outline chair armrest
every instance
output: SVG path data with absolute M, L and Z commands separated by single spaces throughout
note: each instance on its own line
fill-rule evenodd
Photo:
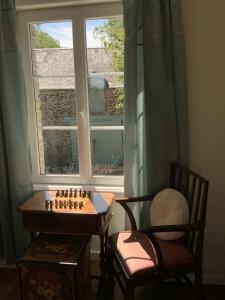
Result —
M 152 226 L 146 229 L 140 229 L 140 231 L 144 233 L 149 234 L 156 232 L 170 232 L 177 231 L 175 232 L 184 231 L 186 232 L 191 231 L 196 231 L 200 230 L 204 228 L 204 225 L 205 224 L 197 222 L 199 223 L 190 224 L 174 225 L 166 225 L 156 226 Z
M 152 201 L 155 195 L 155 194 L 151 195 L 147 195 L 134 197 L 116 198 L 115 201 L 119 203 L 126 202 L 132 202 L 147 201 Z
M 133 197 L 121 198 L 116 198 L 115 201 L 121 205 L 124 209 L 128 216 L 131 224 L 131 229 L 133 230 L 137 230 L 137 227 L 135 219 L 132 212 L 130 208 L 127 204 L 128 203 L 144 201 L 149 201 L 153 200 L 154 196 L 155 195 L 146 195 L 144 196 Z

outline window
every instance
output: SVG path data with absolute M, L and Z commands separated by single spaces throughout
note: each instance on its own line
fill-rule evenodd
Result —
M 37 184 L 71 184 L 117 186 L 123 186 L 123 126 L 124 104 L 123 75 L 123 24 L 120 4 L 108 4 L 106 5 L 98 5 L 64 8 L 20 13 L 20 36 L 23 52 L 29 112 L 30 136 L 32 151 L 33 173 L 33 181 Z

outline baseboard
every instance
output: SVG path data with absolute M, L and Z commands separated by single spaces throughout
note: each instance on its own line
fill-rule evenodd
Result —
M 6 266 L 6 263 L 4 259 L 0 259 L 0 267 L 2 267 Z
M 205 274 L 207 273 L 203 274 L 203 280 L 204 284 L 213 285 L 225 285 L 225 275 L 211 274 Z M 194 274 L 189 274 L 188 277 L 192 280 L 190 281 L 194 282 Z
M 14 264 L 7 264 L 5 260 L 3 259 L 1 259 L 0 262 L 0 268 L 16 268 L 16 265 Z
M 99 250 L 95 250 L 91 249 L 91 259 L 94 260 L 99 260 L 100 259 L 99 254 L 100 256 L 100 251 Z
M 225 285 L 225 275 L 208 274 L 207 274 L 204 274 L 203 277 L 204 284 L 220 285 Z

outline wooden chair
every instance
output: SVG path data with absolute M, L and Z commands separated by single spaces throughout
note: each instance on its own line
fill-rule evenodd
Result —
M 194 273 L 196 286 L 199 296 L 204 294 L 201 293 L 202 281 L 202 254 L 208 190 L 208 181 L 196 173 L 176 163 L 172 163 L 170 175 L 170 187 L 180 191 L 186 198 L 189 204 L 190 216 L 189 224 L 162 226 L 153 226 L 147 229 L 137 229 L 134 217 L 131 210 L 127 204 L 139 201 L 151 201 L 155 195 L 150 195 L 139 197 L 120 199 L 115 199 L 125 210 L 129 217 L 131 224 L 131 230 L 122 232 L 115 233 L 109 237 L 109 245 L 111 273 L 115 275 L 126 299 L 134 299 L 134 288 L 151 282 L 157 282 L 172 277 L 176 278 L 177 280 L 182 278 L 192 284 L 186 274 L 190 273 Z M 185 232 L 183 239 L 172 241 L 164 241 L 156 238 L 153 233 L 156 232 L 175 232 L 180 231 Z M 115 273 L 115 264 L 120 271 Z

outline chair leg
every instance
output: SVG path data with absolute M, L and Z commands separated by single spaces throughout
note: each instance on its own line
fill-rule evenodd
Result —
M 199 299 L 203 300 L 205 299 L 204 294 L 203 287 L 203 283 L 202 270 L 202 266 L 198 266 L 195 271 L 195 284 L 197 292 L 198 298 Z
M 126 286 L 125 297 L 126 300 L 134 300 L 135 293 L 134 292 L 134 287 L 132 286 L 128 286 L 130 285 Z
M 108 253 L 108 280 L 110 292 L 113 296 L 114 295 L 115 279 L 115 275 L 114 262 L 114 258 L 111 250 L 109 248 Z

